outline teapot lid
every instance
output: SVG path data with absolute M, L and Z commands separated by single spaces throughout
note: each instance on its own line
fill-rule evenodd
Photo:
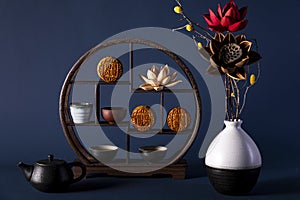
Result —
M 49 154 L 48 157 L 48 159 L 41 160 L 37 161 L 37 164 L 44 166 L 53 166 L 62 165 L 66 163 L 64 160 L 56 159 L 53 158 L 55 157 L 51 154 Z

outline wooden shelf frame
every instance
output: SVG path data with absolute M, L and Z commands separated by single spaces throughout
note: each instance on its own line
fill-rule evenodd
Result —
M 75 81 L 71 81 L 70 84 L 81 84 L 96 85 L 130 85 L 132 84 L 128 81 L 120 81 L 112 82 L 108 83 L 100 80 L 98 81 L 79 81 L 73 80 Z
M 163 107 L 164 103 L 164 93 L 190 93 L 194 94 L 196 105 L 196 114 L 194 124 L 194 129 L 190 131 L 176 133 L 169 130 L 163 129 L 158 133 L 163 134 L 185 134 L 189 132 L 188 138 L 183 149 L 177 155 L 173 157 L 169 164 L 166 168 L 174 166 L 182 160 L 182 158 L 194 142 L 199 129 L 202 115 L 200 94 L 195 80 L 191 72 L 181 59 L 174 53 L 162 46 L 154 42 L 141 39 L 131 38 L 124 38 L 122 39 L 117 39 L 104 42 L 95 47 L 83 55 L 74 65 L 69 72 L 66 78 L 61 91 L 59 107 L 60 118 L 65 135 L 70 146 L 77 155 L 79 160 L 87 166 L 88 172 L 100 171 L 103 170 L 108 172 L 110 168 L 101 163 L 92 156 L 86 149 L 77 137 L 74 130 L 74 126 L 115 126 L 115 124 L 110 124 L 100 121 L 100 101 L 101 85 L 126 85 L 130 86 L 130 91 L 137 93 L 159 93 L 155 91 L 145 91 L 133 88 L 133 59 L 134 44 L 140 44 L 148 46 L 158 50 L 164 53 L 173 59 L 183 71 L 187 77 L 192 89 L 165 89 L 159 92 L 160 94 L 160 104 L 162 105 L 161 114 L 161 127 L 164 127 L 164 115 L 165 115 Z M 76 81 L 76 76 L 81 66 L 90 55 L 101 49 L 114 45 L 122 44 L 127 42 L 129 45 L 129 67 L 130 72 L 129 81 L 123 81 L 112 83 L 106 83 L 103 81 Z M 95 119 L 97 121 L 85 124 L 74 124 L 71 119 L 69 108 L 69 95 L 74 84 L 85 84 L 94 85 L 95 89 Z M 126 144 L 127 152 L 126 163 L 129 163 L 130 139 L 130 134 L 145 134 L 142 132 L 135 132 L 129 128 L 129 123 L 127 122 L 121 125 L 127 126 L 128 134 L 126 134 Z M 173 177 L 176 176 L 176 173 L 180 174 L 185 173 L 186 165 L 180 167 L 179 171 L 174 172 Z M 116 171 L 117 170 L 113 170 L 115 175 Z
M 78 123 L 68 122 L 67 125 L 70 126 L 110 126 L 114 127 L 118 126 L 123 127 L 128 127 L 129 122 L 126 121 L 122 122 L 118 122 L 117 124 L 115 123 L 109 123 L 105 121 L 99 121 L 101 122 L 93 121 L 89 121 L 91 122 L 83 123 Z
M 131 135 L 138 134 L 150 134 L 167 135 L 174 135 L 178 134 L 183 135 L 191 134 L 192 132 L 192 130 L 190 129 L 184 130 L 186 131 L 176 132 L 175 131 L 168 129 L 151 129 L 147 131 L 143 132 L 137 131 L 139 130 L 133 129 L 132 128 L 127 130 L 127 134 Z
M 149 94 L 158 93 L 193 93 L 196 91 L 193 89 L 164 89 L 160 91 L 150 90 L 151 91 L 146 91 L 142 89 L 138 88 L 139 89 L 132 89 L 131 92 L 134 93 L 146 93 L 144 94 L 151 93 Z

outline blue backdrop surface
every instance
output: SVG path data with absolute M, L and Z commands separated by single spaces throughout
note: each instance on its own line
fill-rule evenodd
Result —
M 174 1 L 166 1 L 154 0 L 149 1 L 129 0 L 123 1 L 107 0 L 0 0 L 0 39 L 1 77 L 0 81 L 1 95 L 0 102 L 1 106 L 0 125 L 1 123 L 0 165 L 3 169 L 14 168 L 18 160 L 30 163 L 45 157 L 48 153 L 52 153 L 61 158 L 70 161 L 76 158 L 64 136 L 59 119 L 58 105 L 60 90 L 66 75 L 75 61 L 88 50 L 107 38 L 122 31 L 140 27 L 156 27 L 173 28 L 180 25 L 179 18 L 173 11 Z M 266 184 L 260 185 L 257 191 L 262 194 L 272 186 L 272 180 L 276 181 L 282 177 L 298 177 L 298 179 L 287 179 L 284 183 L 293 185 L 291 193 L 295 194 L 292 198 L 296 198 L 295 192 L 299 195 L 299 172 L 300 164 L 299 105 L 299 50 L 300 40 L 298 36 L 299 30 L 298 23 L 300 6 L 300 2 L 296 0 L 278 1 L 250 1 L 240 0 L 236 2 L 240 6 L 249 5 L 248 15 L 249 23 L 244 31 L 250 37 L 254 37 L 258 40 L 261 54 L 263 58 L 261 63 L 262 71 L 260 82 L 250 91 L 248 101 L 242 117 L 244 121 L 244 127 L 259 146 L 263 157 L 263 169 L 262 177 L 272 177 L 264 179 Z M 186 11 L 194 21 L 203 22 L 202 14 L 207 12 L 207 8 L 217 9 L 217 3 L 226 4 L 225 0 L 215 1 L 208 0 L 196 1 L 183 1 Z M 201 143 L 201 138 L 196 141 L 186 156 L 189 161 L 196 164 L 191 166 L 197 175 L 202 175 L 199 171 L 203 170 L 197 157 Z M 189 184 L 205 188 L 200 182 L 188 180 Z M 6 194 L 5 199 L 17 199 L 21 197 Z M 188 188 L 183 187 L 183 191 L 190 192 Z M 210 192 L 204 192 L 204 196 L 209 196 Z M 277 194 L 273 189 L 270 195 Z M 214 193 L 214 197 L 222 198 Z M 283 194 L 290 191 L 282 190 Z M 144 191 L 142 185 L 139 191 Z M 181 188 L 181 183 L 176 185 Z M 122 183 L 128 181 L 124 179 Z

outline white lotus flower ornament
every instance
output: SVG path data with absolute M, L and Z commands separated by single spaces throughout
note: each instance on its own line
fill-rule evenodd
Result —
M 177 72 L 175 72 L 171 75 L 170 76 L 170 71 L 168 65 L 163 66 L 160 70 L 154 65 L 153 66 L 153 67 L 147 70 L 147 77 L 143 76 L 145 75 L 140 75 L 140 76 L 145 83 L 139 86 L 141 88 L 144 90 L 148 91 L 149 90 L 154 90 L 159 91 L 163 89 L 165 87 L 172 87 L 176 85 L 181 82 L 183 81 L 179 80 L 176 80 L 177 74 Z

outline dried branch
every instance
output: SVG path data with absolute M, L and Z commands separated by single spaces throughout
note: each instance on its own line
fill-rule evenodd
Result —
M 244 94 L 243 99 L 243 103 L 239 112 L 239 114 L 241 114 L 244 108 L 246 101 L 247 94 L 249 89 L 252 85 L 251 85 L 247 87 Z
M 231 79 L 227 74 L 225 75 L 227 78 L 227 95 L 230 96 L 231 94 Z M 234 114 L 233 107 L 232 98 L 229 98 L 229 103 L 228 101 L 229 105 L 231 118 L 231 120 L 234 120 Z
M 249 81 L 248 79 L 243 83 L 239 82 L 239 81 L 232 78 L 227 74 L 224 75 L 224 80 L 225 94 L 225 108 L 226 116 L 227 120 L 238 120 L 245 106 L 248 92 L 251 87 L 259 80 L 261 74 L 260 63 L 258 60 L 257 65 L 257 70 L 256 79 L 255 81 Z M 196 37 L 201 39 L 206 40 L 207 44 L 209 44 L 213 38 L 212 34 L 214 34 L 210 30 L 206 28 L 195 22 L 184 13 L 183 5 L 181 4 L 180 0 L 175 0 L 180 8 L 174 8 L 175 12 L 181 15 L 181 21 L 184 20 L 188 23 L 185 25 L 172 30 L 175 31 L 180 30 L 185 28 L 189 31 L 192 32 L 192 36 L 196 46 L 199 43 L 196 41 Z M 258 44 L 256 39 L 252 39 L 252 40 L 256 47 L 256 52 L 258 52 Z M 249 72 L 249 64 L 248 67 L 248 74 Z
M 229 120 L 228 104 L 228 96 L 227 89 L 227 85 L 226 76 L 224 79 L 224 85 L 226 89 L 225 104 L 225 110 L 227 119 Z
M 181 13 L 178 13 L 182 15 L 183 19 L 185 19 L 188 23 L 189 24 L 193 25 L 194 27 L 198 27 L 200 29 L 204 32 L 204 35 L 195 30 L 193 31 L 198 35 L 203 39 L 204 39 L 208 41 L 214 37 L 209 33 L 209 30 L 202 26 L 198 23 L 196 23 L 187 16 L 184 12 L 183 10 Z M 179 0 L 175 0 L 178 5 L 184 10 L 182 5 Z M 180 30 L 180 28 L 176 28 L 178 29 L 173 29 L 174 30 Z
M 243 103 L 239 112 L 239 114 L 241 114 L 245 106 L 248 92 L 249 90 L 253 85 L 249 84 L 251 85 L 248 85 L 245 91 L 243 98 Z M 260 61 L 257 61 L 257 74 L 256 78 L 255 83 L 256 84 L 260 78 L 261 74 Z M 253 39 L 256 47 L 256 52 L 259 52 L 258 44 L 256 39 Z M 249 69 L 249 64 L 248 67 Z
M 239 117 L 239 113 L 240 101 L 240 93 L 238 85 L 236 80 L 232 79 L 233 84 L 234 82 L 234 87 L 236 91 L 236 119 L 240 118 Z
M 177 4 L 181 7 L 182 7 L 182 5 L 179 0 L 175 0 Z

